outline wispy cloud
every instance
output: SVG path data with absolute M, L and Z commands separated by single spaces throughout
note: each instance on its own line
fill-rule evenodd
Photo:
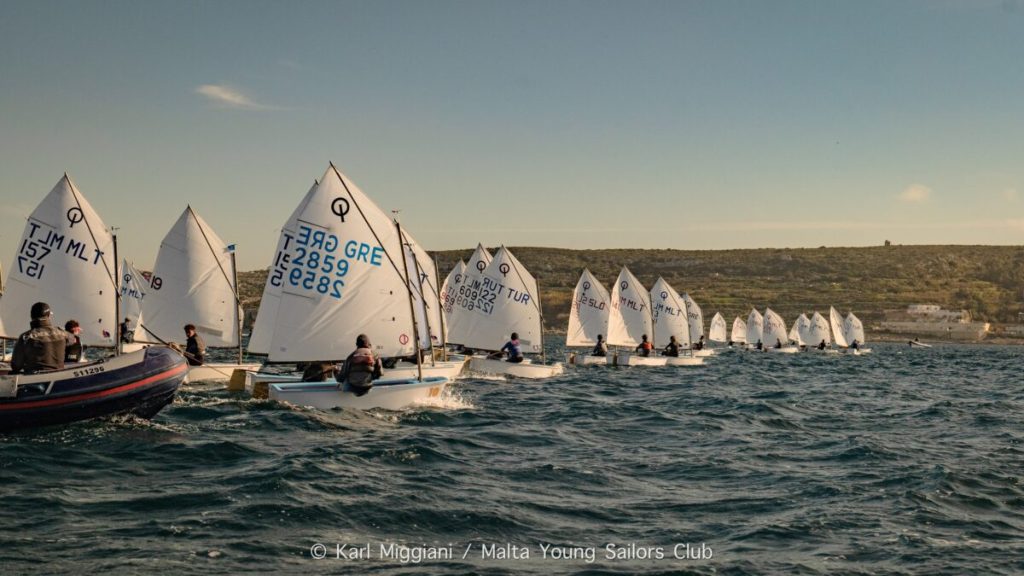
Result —
M 272 108 L 258 103 L 237 89 L 225 85 L 209 84 L 199 86 L 195 90 L 196 93 L 206 98 L 210 101 L 221 106 L 237 109 L 252 110 L 264 110 Z
M 921 184 L 913 184 L 905 189 L 899 194 L 899 198 L 902 202 L 909 203 L 922 203 L 928 200 L 932 194 L 932 190 L 926 186 Z

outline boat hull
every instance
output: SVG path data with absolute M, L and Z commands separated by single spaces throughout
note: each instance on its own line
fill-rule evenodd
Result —
M 573 365 L 606 365 L 608 356 L 599 356 L 571 353 L 567 355 L 566 363 Z
M 615 354 L 608 357 L 607 362 L 609 365 L 620 366 L 644 366 L 648 367 L 665 366 L 667 363 L 667 357 L 650 356 L 646 357 L 633 354 Z
M 699 357 L 665 357 L 666 365 L 671 366 L 704 366 L 704 358 L 697 356 Z
M 709 348 L 705 348 L 700 350 L 695 350 L 692 352 L 694 356 L 699 357 L 710 357 L 716 354 L 715 350 Z
M 423 375 L 424 379 L 435 378 L 443 378 L 450 381 L 455 380 L 461 373 L 465 365 L 465 360 L 455 360 L 457 361 L 438 362 L 433 365 L 423 365 Z M 246 373 L 246 387 L 251 389 L 255 385 L 261 383 L 296 383 L 302 381 L 302 374 L 297 372 L 280 374 L 266 373 L 255 371 L 259 366 Z M 398 364 L 396 368 L 383 370 L 382 380 L 414 380 L 419 376 L 415 365 L 403 362 Z
M 541 379 L 556 376 L 564 372 L 564 365 L 560 363 L 550 364 L 534 364 L 527 359 L 520 363 L 511 363 L 503 360 L 491 359 L 484 357 L 474 357 L 470 359 L 469 369 L 474 372 L 485 374 L 509 376 L 534 379 Z
M 61 424 L 125 413 L 131 413 L 144 418 L 151 418 L 172 401 L 187 372 L 187 364 L 180 355 L 166 348 L 155 347 L 85 365 L 76 365 L 63 370 L 31 375 L 4 376 L 1 380 L 6 384 L 14 383 L 17 396 L 0 398 L 0 431 L 9 431 Z
M 779 348 L 770 348 L 766 350 L 771 353 L 784 354 L 795 354 L 799 352 L 799 348 L 795 346 L 787 346 Z
M 373 386 L 366 394 L 359 396 L 331 381 L 325 382 L 274 383 L 269 385 L 269 395 L 271 399 L 287 402 L 299 406 L 308 406 L 325 410 L 340 408 L 400 410 L 416 404 L 428 403 L 441 397 L 448 380 L 439 377 L 426 379 L 422 381 L 405 379 L 375 381 Z

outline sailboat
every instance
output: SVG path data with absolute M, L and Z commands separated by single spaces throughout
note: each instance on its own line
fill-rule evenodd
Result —
M 473 320 L 472 309 L 469 304 L 480 292 L 482 288 L 482 275 L 492 260 L 491 254 L 479 243 L 476 249 L 463 269 L 461 274 L 456 276 L 454 285 L 450 284 L 445 289 L 445 300 L 443 306 L 447 322 L 447 338 L 449 342 L 458 345 L 465 345 L 468 337 L 468 327 Z
M 653 337 L 653 323 L 649 293 L 627 268 L 623 267 L 612 290 L 609 317 L 607 341 L 610 346 L 627 346 L 632 352 L 641 342 L 643 336 Z M 609 364 L 627 366 L 663 366 L 667 363 L 665 357 L 651 356 L 643 356 L 630 352 L 622 353 L 616 352 L 608 358 Z
M 144 275 L 136 269 L 134 265 L 123 258 L 122 262 L 120 291 L 121 297 L 121 307 L 119 319 L 127 319 L 131 328 L 131 342 L 118 342 L 122 352 L 128 352 L 140 349 L 146 344 L 134 342 L 134 332 L 143 321 L 142 310 L 148 288 L 148 281 Z
M 450 321 L 448 317 L 451 309 L 454 304 L 457 293 L 458 286 L 466 270 L 466 265 L 465 261 L 460 260 L 453 268 L 445 279 L 441 287 L 441 301 L 442 315 L 450 332 Z
M 79 336 L 85 346 L 114 348 L 119 306 L 116 239 L 66 173 L 29 216 L 0 305 L 0 335 L 14 339 L 29 326 L 29 310 L 36 301 L 49 303 L 55 316 L 53 325 L 60 326 L 68 319 L 77 319 L 82 330 Z M 0 377 L 0 431 L 64 423 L 127 412 L 149 419 L 171 402 L 186 373 L 184 358 L 167 348 L 150 348 L 93 363 L 77 364 L 64 370 Z
M 383 357 L 413 356 L 419 365 L 422 361 L 412 286 L 403 247 L 406 243 L 402 229 L 353 183 L 331 164 L 298 217 L 294 244 L 289 254 L 290 270 L 284 280 L 271 331 L 270 362 L 318 362 L 339 360 L 348 357 L 361 333 L 368 337 L 375 355 Z M 271 399 L 324 409 L 343 407 L 362 409 L 380 408 L 396 410 L 441 396 L 448 378 L 417 376 L 417 378 L 381 378 L 363 395 L 357 395 L 345 385 L 329 382 L 272 383 L 268 386 Z
M 855 341 L 859 344 L 854 353 L 861 354 L 871 353 L 871 348 L 864 348 L 865 340 L 865 335 L 863 325 L 860 319 L 850 312 L 843 322 L 843 331 L 844 337 L 850 345 Z
M 843 327 L 843 318 L 835 308 L 830 306 L 829 317 L 829 322 L 835 344 L 840 348 L 846 348 L 850 345 L 846 339 Z
M 475 355 L 470 358 L 469 369 L 478 373 L 540 379 L 555 376 L 565 372 L 563 363 L 546 364 L 545 360 L 543 334 L 543 323 L 538 283 L 507 247 L 501 246 L 491 261 L 478 276 L 468 271 L 455 306 L 460 313 L 454 318 L 459 320 L 459 342 L 469 348 L 494 352 L 502 348 L 512 333 L 517 333 L 524 358 L 521 362 L 511 362 L 487 355 Z M 533 361 L 526 353 L 540 354 L 540 362 Z
M 824 352 L 837 353 L 837 351 L 831 348 L 831 331 L 829 323 L 820 313 L 815 312 L 810 319 L 810 325 L 805 340 L 810 351 L 817 352 Z M 824 343 L 824 348 L 820 346 Z
M 799 351 L 798 347 L 789 345 L 789 335 L 784 321 L 781 316 L 769 308 L 766 308 L 763 323 L 763 331 L 762 340 L 766 349 L 770 352 L 777 353 L 787 353 L 791 354 Z
M 734 320 L 731 331 L 730 340 L 732 344 L 741 345 L 745 345 L 747 341 L 747 326 L 745 321 L 741 318 L 737 316 Z
M 242 363 L 241 330 L 242 311 L 236 288 L 237 280 L 233 246 L 227 246 L 191 206 L 188 205 L 162 241 L 150 280 L 142 313 L 143 320 L 135 330 L 135 342 L 163 344 L 182 340 L 184 324 L 192 323 L 209 348 L 237 348 L 237 362 L 205 362 L 200 366 L 189 366 L 189 381 L 227 381 L 235 370 L 259 370 L 260 363 Z
M 708 340 L 724 344 L 729 340 L 727 330 L 727 325 L 725 320 L 721 313 L 716 312 L 711 321 L 709 328 Z
M 692 345 L 691 338 L 691 325 L 688 319 L 689 314 L 683 299 L 664 278 L 660 276 L 650 291 L 651 310 L 653 330 L 653 339 L 652 344 L 663 347 L 670 342 L 671 337 L 676 337 L 677 344 L 684 349 L 688 348 Z M 703 358 L 694 356 L 697 351 L 690 350 L 688 354 L 680 356 L 664 356 L 667 365 L 680 366 L 694 366 L 703 364 Z
M 689 339 L 692 346 L 698 343 L 704 335 L 703 328 L 703 314 L 701 308 L 688 294 L 684 292 L 681 297 L 686 309 L 687 319 L 689 327 Z M 700 357 L 706 357 L 715 355 L 714 349 L 704 348 L 702 343 L 702 349 L 692 351 L 694 355 Z
M 584 270 L 574 290 L 566 338 L 566 346 L 596 346 L 598 336 L 607 334 L 610 305 L 610 296 L 607 290 L 588 269 Z M 576 365 L 606 364 L 607 360 L 606 356 L 596 356 L 589 353 L 574 353 L 569 354 L 569 362 Z
M 764 349 L 763 336 L 763 325 L 764 323 L 763 316 L 754 308 L 749 315 L 746 324 L 746 341 L 749 349 Z
M 811 326 L 809 318 L 802 312 L 795 321 L 789 333 L 790 342 L 796 343 L 796 345 L 802 348 L 806 348 L 808 345 L 807 337 Z

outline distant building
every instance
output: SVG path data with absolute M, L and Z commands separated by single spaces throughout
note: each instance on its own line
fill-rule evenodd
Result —
M 885 319 L 881 324 L 882 331 L 904 334 L 920 335 L 957 340 L 981 340 L 990 332 L 991 326 L 986 322 L 973 322 L 968 310 L 953 311 L 942 309 L 939 305 L 925 304 L 909 305 L 906 310 L 891 310 L 885 312 Z

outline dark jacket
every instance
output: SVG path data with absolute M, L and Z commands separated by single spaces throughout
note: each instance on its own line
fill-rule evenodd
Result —
M 15 344 L 11 364 L 11 373 L 21 373 L 30 374 L 42 371 L 64 369 L 65 351 L 68 339 L 68 334 L 65 330 L 53 326 L 48 318 L 31 320 L 31 329 L 20 335 Z
M 678 357 L 680 348 L 678 343 L 671 342 L 663 349 L 663 355 L 670 357 Z
M 64 360 L 67 363 L 73 363 L 80 362 L 83 356 L 84 351 L 84 347 L 81 342 L 81 338 L 70 332 L 65 333 L 69 342 L 66 344 Z
M 192 336 L 188 337 L 185 350 L 189 365 L 197 366 L 203 364 L 205 360 L 205 356 L 206 348 L 205 343 L 199 334 L 196 333 Z

